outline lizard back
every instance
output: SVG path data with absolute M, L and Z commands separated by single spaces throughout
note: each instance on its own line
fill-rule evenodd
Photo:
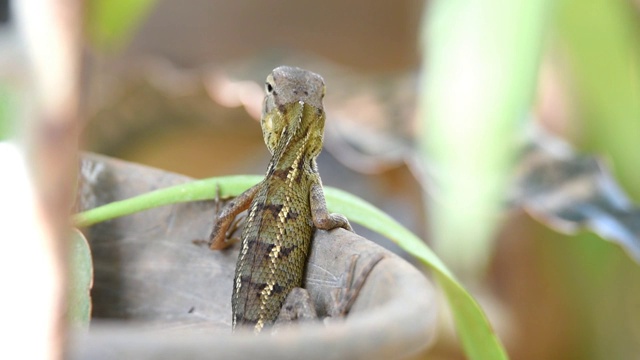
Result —
M 281 98 L 266 96 L 262 123 L 263 135 L 272 156 L 265 178 L 260 184 L 249 208 L 245 227 L 242 234 L 241 250 L 237 262 L 232 299 L 233 317 L 233 328 L 242 325 L 253 325 L 255 333 L 274 322 L 286 297 L 293 288 L 302 286 L 305 267 L 314 229 L 310 201 L 310 191 L 312 184 L 320 182 L 315 160 L 321 149 L 325 115 L 321 106 L 321 95 L 316 88 L 309 89 L 305 82 L 298 88 L 290 83 L 283 86 L 271 88 L 273 94 L 280 90 Z M 298 90 L 301 96 L 294 96 L 281 90 Z M 320 97 L 319 99 L 304 99 L 304 93 Z M 310 84 L 317 87 L 317 79 L 314 77 Z M 305 71 L 303 75 L 307 76 L 319 76 Z M 299 101 L 288 101 L 301 97 Z

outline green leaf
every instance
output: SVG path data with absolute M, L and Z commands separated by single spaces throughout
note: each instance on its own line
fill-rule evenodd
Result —
M 556 31 L 561 42 L 563 54 L 570 64 L 570 74 L 578 104 L 579 125 L 583 138 L 582 145 L 589 150 L 605 155 L 610 161 L 612 172 L 635 201 L 640 201 L 640 143 L 638 139 L 640 131 L 640 29 L 636 2 L 625 0 L 563 0 L 558 2 Z
M 263 177 L 244 175 L 239 175 L 198 180 L 185 184 L 157 190 L 128 199 L 113 202 L 75 215 L 74 220 L 75 225 L 79 227 L 86 227 L 104 221 L 160 206 L 194 201 L 209 200 L 214 198 L 217 190 L 221 199 L 236 196 L 245 190 L 261 181 Z
M 437 256 L 423 241 L 388 215 L 367 202 L 353 195 L 334 188 L 325 187 L 325 197 L 330 210 L 344 214 L 351 221 L 383 235 L 395 242 L 404 250 L 418 259 L 425 265 L 433 270 L 439 283 L 444 291 L 453 314 L 457 330 L 463 346 L 468 356 L 473 359 L 507 359 L 507 356 L 499 340 L 493 331 L 484 313 L 478 304 L 464 288 L 442 261 Z
M 491 328 L 486 317 L 480 307 L 470 294 L 466 291 L 440 259 L 415 235 L 383 212 L 367 202 L 353 195 L 337 189 L 325 187 L 325 195 L 328 206 L 331 211 L 342 213 L 352 221 L 379 233 L 394 241 L 407 252 L 415 256 L 435 272 L 436 279 L 443 288 L 454 316 L 455 323 L 464 348 L 471 359 L 507 359 L 506 354 L 500 342 Z M 132 198 L 116 202 L 77 214 L 74 219 L 76 225 L 80 227 L 89 226 L 96 223 L 158 206 L 184 202 L 213 199 L 218 190 L 221 198 L 236 196 L 263 179 L 259 176 L 231 176 L 206 179 L 154 191 Z
M 106 50 L 111 50 L 119 47 L 127 41 L 130 37 L 132 32 L 148 12 L 154 4 L 156 0 L 92 0 L 88 2 L 88 29 L 89 35 L 94 45 Z
M 87 241 L 81 232 L 75 229 L 70 238 L 70 277 L 68 299 L 68 319 L 72 325 L 88 326 L 91 316 L 91 299 L 90 292 L 93 281 L 93 267 L 90 249 Z
M 16 118 L 16 95 L 8 85 L 0 82 L 0 141 L 9 139 L 14 135 L 17 121 Z
M 500 222 L 505 193 L 520 134 L 521 125 L 530 110 L 536 83 L 538 66 L 551 0 L 509 1 L 493 0 L 471 1 L 434 0 L 425 7 L 422 41 L 423 55 L 420 108 L 422 160 L 430 171 L 429 177 L 438 193 L 432 193 L 427 200 L 429 209 L 431 238 L 437 251 L 456 273 L 466 280 L 476 280 L 482 274 L 492 252 L 496 229 Z

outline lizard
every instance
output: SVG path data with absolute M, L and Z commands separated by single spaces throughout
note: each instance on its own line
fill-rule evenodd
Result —
M 228 247 L 227 232 L 237 215 L 248 209 L 245 226 L 242 232 L 240 249 L 234 277 L 232 297 L 232 329 L 242 326 L 252 326 L 254 333 L 260 333 L 264 327 L 272 325 L 276 320 L 285 300 L 291 291 L 302 286 L 306 262 L 315 229 L 329 230 L 340 228 L 353 231 L 348 219 L 342 215 L 328 212 L 316 160 L 322 148 L 325 119 L 323 100 L 325 93 L 324 79 L 319 75 L 296 67 L 281 66 L 274 69 L 266 80 L 261 125 L 264 141 L 272 156 L 264 179 L 225 205 L 218 215 L 209 240 L 209 248 L 216 250 Z

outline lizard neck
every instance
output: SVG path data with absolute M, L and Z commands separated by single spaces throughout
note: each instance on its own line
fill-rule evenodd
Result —
M 286 119 L 286 125 L 282 130 L 277 143 L 273 150 L 272 158 L 267 170 L 267 177 L 275 175 L 287 175 L 291 171 L 306 171 L 317 172 L 316 159 L 320 152 L 322 147 L 325 116 L 323 110 L 300 101 L 288 107 L 279 109 L 279 115 Z

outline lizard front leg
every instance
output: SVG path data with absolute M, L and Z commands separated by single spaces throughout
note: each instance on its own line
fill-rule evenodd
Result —
M 229 228 L 238 214 L 247 209 L 250 205 L 258 189 L 260 184 L 257 184 L 247 190 L 226 205 L 222 210 L 218 216 L 210 236 L 209 245 L 210 249 L 219 250 L 229 247 L 230 243 L 226 241 L 226 235 Z
M 312 184 L 310 190 L 310 204 L 312 220 L 315 227 L 324 230 L 331 230 L 340 227 L 353 232 L 353 230 L 347 218 L 341 214 L 329 213 L 327 208 L 323 190 L 321 183 L 319 181 Z

